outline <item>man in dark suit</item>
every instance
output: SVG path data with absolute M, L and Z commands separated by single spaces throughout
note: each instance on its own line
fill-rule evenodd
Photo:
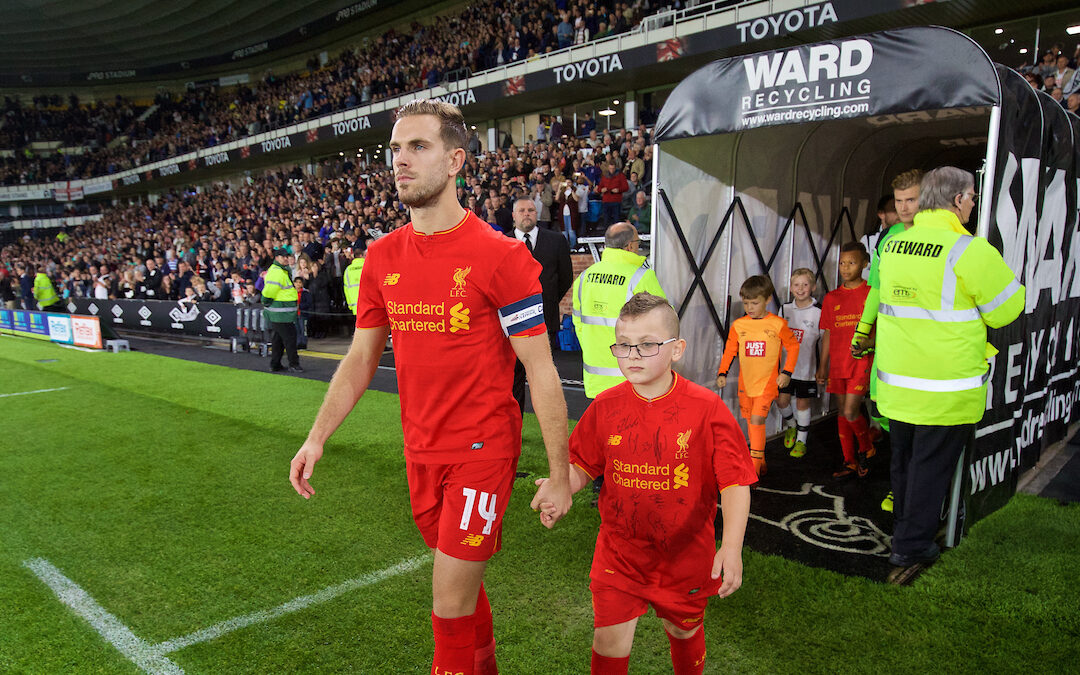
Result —
M 537 211 L 534 201 L 529 197 L 521 197 L 515 201 L 512 213 L 514 226 L 509 234 L 525 244 L 542 267 L 540 275 L 545 321 L 553 352 L 557 344 L 557 335 L 560 325 L 559 303 L 571 285 L 573 274 L 568 241 L 558 233 L 537 227 Z M 513 385 L 513 394 L 524 412 L 525 369 L 519 361 L 515 368 L 515 377 Z

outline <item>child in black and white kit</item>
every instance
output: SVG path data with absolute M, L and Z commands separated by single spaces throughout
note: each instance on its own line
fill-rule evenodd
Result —
M 819 319 L 822 311 L 813 298 L 816 282 L 814 273 L 806 268 L 799 268 L 792 273 L 790 287 L 794 301 L 784 304 L 781 309 L 781 314 L 800 343 L 798 360 L 790 382 L 787 387 L 780 389 L 777 405 L 783 419 L 782 424 L 785 428 L 784 444 L 790 451 L 791 457 L 800 458 L 806 454 L 806 443 L 811 415 L 811 404 L 818 394 L 815 376 L 817 361 L 822 358 L 820 351 L 825 347 L 819 340 Z M 791 405 L 791 399 L 794 394 L 796 400 L 794 414 Z

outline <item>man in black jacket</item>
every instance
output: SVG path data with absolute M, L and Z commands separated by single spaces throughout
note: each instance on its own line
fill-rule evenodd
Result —
M 573 276 L 569 245 L 566 239 L 557 232 L 537 227 L 537 212 L 535 204 L 530 197 L 521 197 L 515 201 L 513 211 L 513 228 L 509 234 L 525 244 L 542 267 L 540 278 L 546 327 L 553 352 L 557 346 L 557 335 L 560 325 L 560 301 L 572 284 Z M 513 385 L 513 394 L 524 411 L 524 397 L 525 369 L 519 361 L 515 368 L 515 377 Z
M 16 309 L 16 296 L 10 275 L 6 269 L 0 269 L 0 306 L 7 309 Z
M 144 276 L 142 294 L 148 299 L 162 299 L 160 296 L 160 291 L 162 280 L 162 271 L 158 266 L 154 258 L 150 257 L 145 259 L 146 272 Z

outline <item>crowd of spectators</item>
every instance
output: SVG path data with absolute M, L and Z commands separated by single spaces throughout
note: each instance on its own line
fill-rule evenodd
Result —
M 1020 71 L 1034 89 L 1045 92 L 1070 112 L 1080 115 L 1080 78 L 1076 74 L 1080 57 L 1080 43 L 1071 57 L 1063 51 L 1061 45 L 1055 45 L 1044 52 L 1040 63 L 1021 67 Z
M 657 8 L 648 0 L 613 1 L 607 0 L 479 0 L 452 14 L 435 16 L 430 23 L 413 22 L 407 33 L 391 29 L 357 47 L 346 49 L 323 65 L 314 57 L 303 71 L 280 76 L 268 71 L 260 82 L 228 87 L 207 87 L 159 94 L 154 101 L 155 108 L 147 116 L 125 99 L 82 108 L 73 100 L 63 109 L 57 99 L 36 99 L 31 107 L 9 99 L 3 112 L 9 121 L 0 126 L 0 148 L 17 151 L 0 165 L 0 184 L 12 185 L 106 175 L 335 112 L 419 90 L 472 73 L 528 59 L 569 46 L 629 31 Z M 61 140 L 90 149 L 80 154 L 38 156 L 27 152 L 27 144 L 36 140 Z
M 408 222 L 408 210 L 397 199 L 391 170 L 384 165 L 358 165 L 346 158 L 303 169 L 277 170 L 227 183 L 170 191 L 154 203 L 135 203 L 103 208 L 102 217 L 54 236 L 52 232 L 31 233 L 0 249 L 0 285 L 30 287 L 34 272 L 46 272 L 63 298 L 144 299 L 229 302 L 254 306 L 258 303 L 263 275 L 272 262 L 272 249 L 285 245 L 296 257 L 293 273 L 309 296 L 313 333 L 327 332 L 327 323 L 346 315 L 341 280 L 358 241 L 357 249 Z M 456 182 L 459 201 L 497 229 L 508 233 L 513 229 L 511 211 L 515 199 L 528 196 L 537 204 L 540 226 L 558 231 L 575 243 L 578 235 L 598 234 L 614 219 L 629 219 L 643 232 L 649 232 L 648 186 L 641 176 L 651 176 L 650 130 L 645 127 L 561 139 L 554 142 L 533 142 L 470 156 Z M 614 204 L 605 214 L 601 204 Z

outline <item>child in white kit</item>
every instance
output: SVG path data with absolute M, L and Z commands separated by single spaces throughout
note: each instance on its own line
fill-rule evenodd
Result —
M 800 343 L 799 357 L 789 385 L 779 390 L 777 405 L 783 419 L 782 424 L 785 428 L 784 445 L 791 450 L 790 455 L 796 458 L 804 457 L 807 449 L 806 444 L 811 414 L 811 404 L 818 394 L 815 374 L 817 363 L 822 357 L 819 353 L 824 346 L 819 340 L 820 333 L 819 324 L 821 309 L 812 297 L 816 286 L 815 274 L 807 268 L 798 268 L 791 275 L 790 290 L 794 300 L 783 305 L 780 313 Z M 796 398 L 794 414 L 791 405 L 792 395 Z

